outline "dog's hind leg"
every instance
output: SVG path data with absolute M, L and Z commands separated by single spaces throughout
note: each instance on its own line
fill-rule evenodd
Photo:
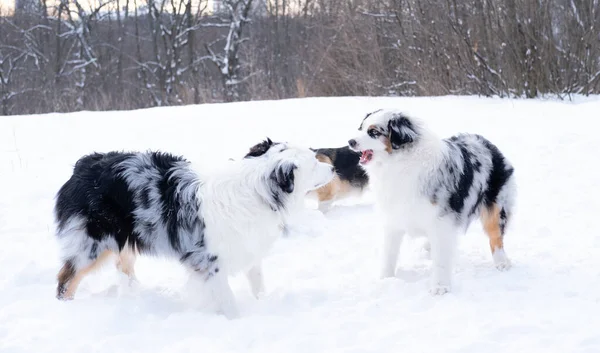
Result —
M 481 212 L 480 218 L 484 229 L 489 239 L 489 243 L 494 263 L 497 269 L 504 270 L 510 268 L 511 264 L 505 252 L 503 242 L 505 227 L 508 221 L 508 214 L 504 208 L 500 208 L 497 204 L 493 204 L 489 207 L 483 206 Z
M 335 200 L 337 196 L 340 192 L 342 187 L 342 182 L 336 174 L 333 179 L 327 184 L 317 189 L 316 192 L 318 197 L 319 205 L 318 207 L 321 212 L 324 213 L 328 212 L 332 204 Z
M 431 249 L 432 271 L 430 293 L 434 295 L 441 295 L 451 291 L 454 262 L 456 257 L 457 249 L 457 231 L 452 225 L 441 222 L 431 230 L 429 237 Z
M 85 265 L 77 267 L 73 259 L 67 260 L 59 272 L 58 277 L 57 298 L 61 300 L 68 300 L 73 299 L 78 286 L 84 277 L 98 268 L 110 257 L 112 251 L 105 250 L 94 259 L 88 262 Z
M 117 263 L 117 269 L 127 276 L 128 280 L 128 285 L 132 286 L 138 283 L 135 273 L 135 269 L 136 253 L 134 248 L 126 242 L 125 245 L 119 254 L 119 259 Z
M 67 284 L 74 278 L 76 271 L 72 260 L 67 260 L 62 267 L 57 276 L 58 281 L 56 297 L 59 299 L 65 299 L 64 295 L 67 290 Z

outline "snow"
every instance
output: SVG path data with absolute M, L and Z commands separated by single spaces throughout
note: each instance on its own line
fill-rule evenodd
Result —
M 600 97 L 576 97 L 574 102 L 550 99 L 516 100 L 469 97 L 442 97 L 434 98 L 320 98 L 159 108 L 135 111 L 89 112 L 0 118 L 0 353 L 41 352 L 354 352 L 510 352 L 579 353 L 600 351 L 600 243 L 598 215 L 600 209 L 597 124 Z M 253 298 L 243 275 L 230 279 L 243 317 L 231 321 L 212 312 L 200 301 L 187 283 L 187 274 L 176 262 L 142 257 L 135 266 L 141 285 L 137 292 L 118 287 L 121 279 L 111 265 L 83 280 L 74 301 L 62 302 L 55 299 L 55 278 L 59 265 L 51 212 L 54 194 L 70 175 L 73 163 L 84 153 L 117 149 L 158 149 L 179 153 L 208 165 L 243 156 L 249 147 L 266 136 L 316 147 L 342 146 L 355 131 L 366 112 L 382 107 L 400 107 L 427 120 L 442 137 L 465 131 L 481 133 L 497 144 L 514 164 L 519 188 L 517 211 L 504 243 L 513 267 L 507 272 L 496 271 L 479 222 L 460 238 L 459 257 L 454 272 L 454 292 L 436 298 L 426 292 L 430 265 L 418 239 L 407 240 L 402 248 L 398 278 L 379 280 L 381 230 L 370 195 L 338 203 L 326 216 L 319 213 L 313 200 L 307 200 L 307 210 L 293 222 L 290 233 L 279 240 L 265 261 L 266 296 L 259 300 Z

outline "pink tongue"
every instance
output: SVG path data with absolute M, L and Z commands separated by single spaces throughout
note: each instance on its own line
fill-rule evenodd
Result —
M 372 153 L 370 150 L 364 150 L 361 155 L 360 162 L 363 163 L 370 161 Z

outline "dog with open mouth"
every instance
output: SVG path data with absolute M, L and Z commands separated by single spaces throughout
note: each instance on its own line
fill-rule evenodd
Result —
M 397 110 L 380 109 L 366 115 L 359 127 L 359 134 L 348 141 L 349 147 L 353 150 L 361 153 L 359 164 L 367 171 L 376 201 L 376 206 L 383 218 L 384 238 L 381 277 L 394 277 L 399 251 L 404 234 L 428 237 L 433 265 L 430 291 L 434 294 L 443 294 L 451 290 L 452 271 L 459 233 L 465 232 L 474 219 L 479 218 L 488 237 L 494 265 L 500 270 L 509 269 L 510 262 L 504 250 L 504 236 L 513 212 L 516 196 L 516 185 L 513 167 L 496 146 L 482 136 L 475 134 L 459 134 L 443 140 L 426 127 L 423 121 Z

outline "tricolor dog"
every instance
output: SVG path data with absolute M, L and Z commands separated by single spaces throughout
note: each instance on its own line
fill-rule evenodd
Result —
M 334 176 L 332 165 L 318 161 L 313 151 L 283 143 L 275 143 L 268 139 L 251 148 L 244 158 L 215 171 L 199 170 L 190 162 L 181 157 L 159 152 L 122 152 L 94 153 L 80 158 L 74 167 L 72 176 L 58 191 L 55 207 L 57 234 L 63 265 L 58 275 L 57 298 L 72 299 L 82 278 L 113 254 L 118 255 L 117 267 L 135 281 L 134 262 L 138 254 L 175 258 L 202 280 L 218 304 L 220 312 L 231 318 L 240 315 L 227 276 L 245 271 L 254 295 L 259 296 L 264 290 L 261 262 L 273 244 L 280 236 L 287 217 L 301 206 L 307 192 L 327 184 Z
M 309 193 L 310 197 L 316 195 L 318 199 L 318 207 L 320 211 L 324 213 L 329 210 L 333 202 L 352 196 L 361 196 L 368 186 L 369 179 L 365 171 L 359 164 L 361 154 L 352 150 L 347 146 L 335 148 L 325 148 L 313 149 L 316 153 L 316 158 L 322 162 L 330 164 L 334 167 L 335 175 L 333 179 L 327 184 Z
M 442 294 L 451 290 L 452 272 L 458 234 L 466 231 L 470 223 L 476 218 L 480 219 L 488 236 L 493 260 L 499 270 L 510 268 L 510 262 L 504 250 L 504 235 L 512 215 L 516 196 L 516 187 L 513 167 L 496 146 L 482 136 L 474 134 L 461 134 L 442 140 L 426 127 L 423 121 L 396 110 L 378 110 L 367 115 L 360 125 L 358 135 L 348 141 L 349 147 L 362 153 L 360 163 L 367 172 L 376 200 L 376 205 L 383 217 L 385 233 L 383 242 L 384 252 L 381 277 L 394 277 L 400 245 L 405 234 L 428 236 L 433 264 L 431 293 Z

